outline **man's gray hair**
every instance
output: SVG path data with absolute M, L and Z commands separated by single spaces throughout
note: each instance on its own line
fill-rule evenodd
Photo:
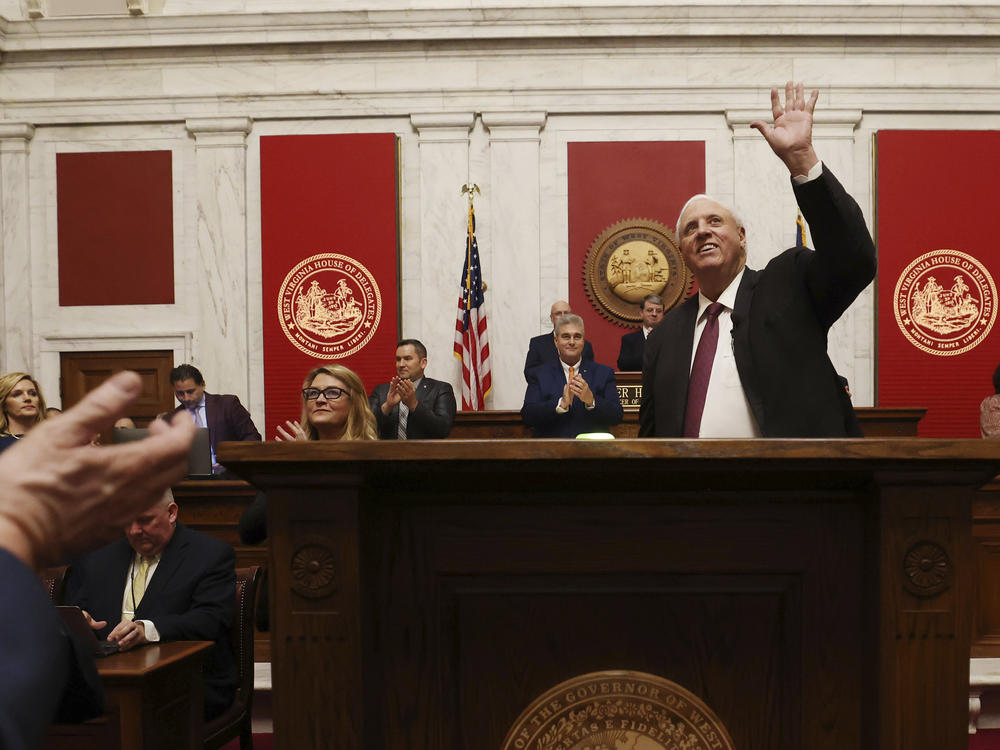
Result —
M 557 321 L 554 327 L 554 337 L 558 336 L 560 330 L 567 325 L 574 325 L 579 326 L 582 333 L 585 329 L 584 322 L 580 316 L 572 313 L 568 313 L 561 316 Z
M 642 300 L 640 304 L 640 310 L 644 309 L 647 302 L 651 302 L 664 308 L 664 303 L 662 297 L 657 294 L 650 294 L 645 296 Z
M 680 210 L 675 227 L 676 238 L 679 243 L 682 231 L 680 223 L 684 213 L 692 202 L 703 199 L 709 200 L 718 204 L 727 210 L 732 216 L 738 227 L 746 228 L 746 225 L 739 213 L 734 209 L 710 195 L 706 194 L 696 194 L 688 199 Z

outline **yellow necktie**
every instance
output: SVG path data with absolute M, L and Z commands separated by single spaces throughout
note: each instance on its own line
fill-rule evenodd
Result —
M 133 612 L 137 608 L 145 592 L 147 578 L 152 559 L 148 557 L 142 556 L 132 581 Z
M 572 380 L 574 376 L 574 366 L 569 366 L 568 369 L 568 381 Z

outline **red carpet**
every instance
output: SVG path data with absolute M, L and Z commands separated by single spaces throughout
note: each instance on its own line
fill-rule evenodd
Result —
M 254 750 L 273 750 L 273 735 L 269 733 L 267 734 L 255 733 L 253 736 L 253 744 Z M 220 750 L 240 750 L 239 740 L 236 739 L 226 745 Z
M 969 736 L 969 750 L 1000 750 L 1000 729 L 981 730 L 974 734 Z M 256 735 L 255 737 L 255 750 L 256 750 Z
M 1000 729 L 993 730 L 981 730 L 976 734 L 969 736 L 969 750 L 1000 750 Z M 273 750 L 273 734 L 254 734 L 254 750 Z M 239 740 L 235 740 L 224 746 L 221 750 L 239 750 Z

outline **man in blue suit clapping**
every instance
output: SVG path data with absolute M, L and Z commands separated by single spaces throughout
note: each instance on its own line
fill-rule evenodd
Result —
M 622 421 L 623 411 L 618 395 L 613 370 L 608 366 L 582 359 L 585 341 L 583 320 L 574 313 L 561 316 L 555 324 L 554 338 L 559 358 L 557 362 L 545 363 L 532 368 L 526 374 L 528 384 L 521 413 L 524 423 L 532 428 L 534 437 L 552 437 L 573 438 L 582 433 L 603 432 Z

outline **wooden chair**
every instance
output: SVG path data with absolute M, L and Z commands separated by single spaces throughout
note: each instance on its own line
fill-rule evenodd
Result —
M 66 575 L 68 571 L 68 566 L 57 566 L 43 569 L 39 573 L 39 577 L 46 588 L 53 604 L 60 606 L 63 602 Z
M 226 711 L 206 724 L 204 730 L 204 750 L 216 750 L 238 736 L 241 750 L 252 750 L 251 712 L 253 695 L 254 664 L 255 601 L 261 577 L 260 565 L 236 569 L 236 591 L 234 615 L 230 633 L 230 641 L 237 668 L 239 683 L 233 703 Z

